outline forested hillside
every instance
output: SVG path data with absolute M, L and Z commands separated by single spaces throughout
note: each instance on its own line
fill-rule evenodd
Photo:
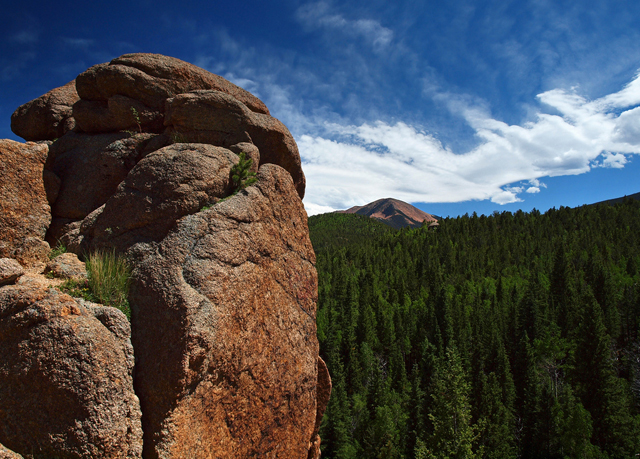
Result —
M 640 452 L 640 272 L 640 201 L 629 200 L 616 206 L 600 205 L 526 213 L 521 212 L 442 219 L 439 230 L 386 230 L 374 221 L 347 214 L 327 214 L 309 218 L 311 237 L 316 250 L 319 279 L 318 334 L 322 354 L 331 372 L 334 388 L 321 430 L 324 458 L 496 458 L 633 457 Z

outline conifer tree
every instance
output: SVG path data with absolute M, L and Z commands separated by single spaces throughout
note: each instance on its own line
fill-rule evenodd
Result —
M 257 181 L 256 173 L 251 171 L 251 167 L 253 163 L 252 158 L 246 156 L 245 152 L 241 152 L 239 155 L 239 161 L 232 167 L 231 172 L 232 179 L 234 186 L 234 194 L 243 189 L 256 183 Z
M 432 425 L 432 431 L 427 440 L 428 453 L 427 457 L 435 458 L 464 459 L 471 459 L 482 456 L 482 451 L 474 447 L 481 428 L 471 422 L 470 385 L 459 355 L 454 343 L 451 343 L 446 352 L 446 358 L 442 360 L 437 370 L 431 390 L 432 404 L 428 417 Z

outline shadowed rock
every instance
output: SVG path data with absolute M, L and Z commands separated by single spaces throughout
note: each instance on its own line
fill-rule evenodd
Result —
M 52 289 L 47 290 L 22 286 L 5 286 L 0 289 L 0 408 L 0 442 L 13 451 L 36 458 L 79 458 L 92 457 L 141 458 L 142 440 L 139 403 L 132 385 L 133 351 L 129 339 L 129 324 L 124 314 L 115 309 L 84 302 L 80 304 L 69 296 Z
M 320 425 L 331 395 L 332 385 L 331 378 L 327 367 L 324 361 L 321 357 L 318 357 L 318 375 L 316 395 L 317 404 L 316 419 L 314 430 L 311 437 L 311 445 L 309 452 L 308 459 L 320 459 L 321 455 L 320 444 L 321 446 L 321 440 L 319 433 Z
M 103 208 L 86 218 L 78 230 L 79 246 L 87 249 L 106 248 L 115 248 L 119 251 L 124 251 L 136 242 L 160 241 L 182 216 L 198 212 L 202 207 L 231 194 L 232 188 L 230 177 L 231 168 L 238 162 L 238 156 L 225 148 L 202 144 L 173 144 L 148 155 L 135 166 Z
M 132 307 L 133 339 L 137 357 L 136 388 L 142 405 L 146 457 L 198 457 L 198 452 L 207 451 L 210 456 L 227 458 L 266 457 L 307 458 L 317 414 L 316 399 L 318 346 L 315 321 L 317 286 L 314 252 L 309 240 L 305 212 L 289 174 L 278 166 L 267 164 L 260 168 L 257 184 L 207 210 L 183 218 L 160 244 L 140 244 L 134 247 L 134 277 L 130 297 Z
M 43 171 L 49 147 L 45 144 L 28 143 L 23 144 L 9 140 L 0 140 L 0 207 L 0 257 L 14 258 L 25 267 L 44 267 L 50 247 L 44 240 L 47 229 L 51 221 L 51 215 L 43 180 Z
M 149 107 L 138 101 L 122 95 L 113 95 L 106 102 L 102 101 L 80 100 L 74 106 L 73 111 L 78 127 L 81 131 L 93 133 L 110 132 L 125 130 L 130 130 L 134 132 L 149 132 L 160 133 L 164 130 L 162 113 Z
M 115 192 L 118 186 L 137 162 L 149 151 L 145 149 L 155 136 L 151 134 L 140 134 L 132 136 L 126 133 L 118 133 L 93 135 L 70 133 L 52 144 L 47 167 L 62 181 L 53 209 L 53 217 L 76 220 L 83 219 L 91 212 L 105 203 Z
M 72 107 L 79 99 L 76 89 L 74 80 L 61 87 L 54 89 L 35 99 L 20 106 L 13 114 L 11 118 L 11 128 L 14 133 L 28 141 L 51 140 L 61 137 L 67 132 L 75 128 L 75 121 L 72 115 Z

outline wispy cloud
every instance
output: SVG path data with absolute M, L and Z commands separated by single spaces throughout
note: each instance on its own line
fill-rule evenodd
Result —
M 307 27 L 314 29 L 327 29 L 332 33 L 339 32 L 344 35 L 361 37 L 375 48 L 380 49 L 388 46 L 393 39 L 394 34 L 392 30 L 381 25 L 379 21 L 368 19 L 347 19 L 341 14 L 334 12 L 328 3 L 324 2 L 316 2 L 307 4 L 299 8 L 296 15 L 298 20 Z
M 62 39 L 64 44 L 67 46 L 80 49 L 85 50 L 89 48 L 95 44 L 95 40 L 91 39 L 66 37 Z
M 14 34 L 9 38 L 13 42 L 22 45 L 29 45 L 36 44 L 39 40 L 39 34 L 37 31 L 30 29 L 25 29 Z
M 594 167 L 624 168 L 628 155 L 640 153 L 640 106 L 640 75 L 620 91 L 590 102 L 574 91 L 552 90 L 538 95 L 539 101 L 557 113 L 551 114 L 540 111 L 535 120 L 521 125 L 510 125 L 490 117 L 485 107 L 475 105 L 463 97 L 442 96 L 450 99 L 449 108 L 458 112 L 474 130 L 481 143 L 468 152 L 458 154 L 443 146 L 436 137 L 404 123 L 389 124 L 381 121 L 354 126 L 328 125 L 327 130 L 331 134 L 323 137 L 304 135 L 298 140 L 309 185 L 305 199 L 310 213 L 315 209 L 346 208 L 385 196 L 392 196 L 412 202 L 452 202 L 489 199 L 499 205 L 522 201 L 524 193 L 538 193 L 544 185 L 539 178 L 582 174 Z
M 6 81 L 18 78 L 30 64 L 32 62 L 36 59 L 36 53 L 31 51 L 25 51 L 13 56 L 12 60 L 0 58 L 0 81 Z

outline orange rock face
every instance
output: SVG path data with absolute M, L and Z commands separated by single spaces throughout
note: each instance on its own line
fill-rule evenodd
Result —
M 23 144 L 9 140 L 0 140 L 0 207 L 0 258 L 5 257 L 17 259 L 24 267 L 44 266 L 49 250 L 48 244 L 44 242 L 44 237 L 51 220 L 51 213 L 44 186 L 43 171 L 49 148 L 46 144 L 27 143 Z
M 308 237 L 306 214 L 289 175 L 279 166 L 265 165 L 259 170 L 259 183 L 205 211 L 183 218 L 174 230 L 158 245 L 138 246 L 131 300 L 133 315 L 133 340 L 138 362 L 136 369 L 137 392 L 141 400 L 145 438 L 145 454 L 149 457 L 261 457 L 306 458 L 316 422 L 317 408 L 316 400 L 318 347 L 315 319 L 317 276 L 314 266 L 315 256 Z

